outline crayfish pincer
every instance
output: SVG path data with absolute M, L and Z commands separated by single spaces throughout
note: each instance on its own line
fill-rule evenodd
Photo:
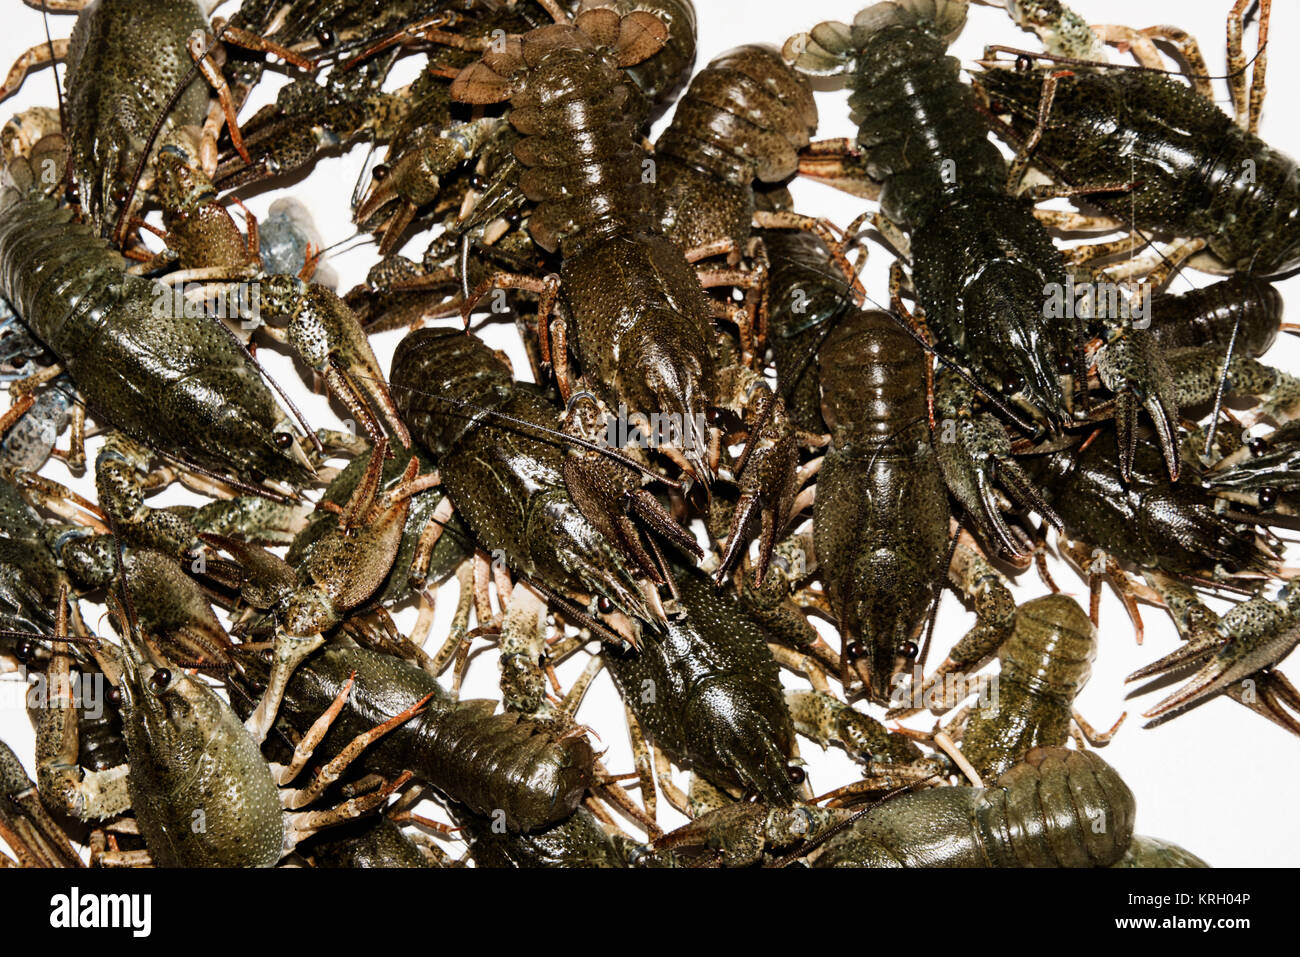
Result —
M 626 703 L 662 749 L 724 787 L 742 787 L 777 805 L 787 806 L 795 799 L 797 770 L 789 766 L 794 733 L 779 681 L 777 669 L 761 628 L 745 612 L 730 591 L 717 592 L 702 573 L 678 568 L 678 585 L 685 616 L 666 624 L 663 633 L 648 634 L 637 651 L 605 650 L 604 659 Z

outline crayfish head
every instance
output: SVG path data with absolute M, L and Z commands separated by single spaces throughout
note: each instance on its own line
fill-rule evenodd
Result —
M 124 727 L 134 766 L 138 755 L 151 755 L 181 763 L 200 754 L 216 709 L 209 697 L 219 702 L 207 688 L 167 660 L 131 628 L 122 628 L 122 707 L 124 714 Z
M 208 444 L 214 447 L 214 463 L 218 468 L 231 469 L 242 478 L 258 480 L 269 479 L 286 482 L 296 486 L 304 484 L 314 476 L 315 471 L 303 447 L 300 434 L 267 395 L 263 403 L 252 387 L 241 393 L 232 393 L 239 398 L 234 401 L 214 395 L 213 400 L 222 403 L 211 408 Z M 255 383 L 241 382 L 241 386 L 255 386 Z
M 851 616 L 857 627 L 846 631 L 844 657 L 868 684 L 871 698 L 880 703 L 888 702 L 902 675 L 910 671 L 917 654 L 915 639 L 927 616 L 934 597 L 936 582 L 914 563 L 892 549 L 878 549 L 859 562 L 853 584 L 856 596 L 852 603 Z

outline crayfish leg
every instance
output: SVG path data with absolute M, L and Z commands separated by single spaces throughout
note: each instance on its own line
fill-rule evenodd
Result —
M 274 722 L 293 672 L 301 662 L 324 643 L 324 637 L 318 633 L 305 636 L 295 636 L 280 634 L 276 637 L 270 675 L 263 697 L 245 723 L 245 728 L 259 745 L 264 741 Z

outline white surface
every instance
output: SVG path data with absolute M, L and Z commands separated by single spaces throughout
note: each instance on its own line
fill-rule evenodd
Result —
M 1178 642 L 1167 616 L 1145 605 L 1146 644 L 1138 648 L 1124 610 L 1108 589 L 1102 600 L 1100 655 L 1078 707 L 1095 726 L 1108 727 L 1123 709 L 1131 712 L 1129 721 L 1102 756 L 1120 771 L 1138 798 L 1138 831 L 1180 843 L 1216 866 L 1300 864 L 1300 817 L 1294 812 L 1300 787 L 1300 741 L 1224 697 L 1156 729 L 1142 730 L 1139 714 L 1159 698 L 1127 699 L 1123 676 L 1173 649 Z M 776 44 L 824 19 L 850 20 L 859 6 L 852 0 L 745 0 L 736 3 L 696 0 L 699 19 L 699 67 L 735 44 L 760 41 Z M 1222 74 L 1225 60 L 1223 39 L 1228 0 L 1149 0 L 1141 4 L 1111 0 L 1079 0 L 1074 6 L 1095 23 L 1174 23 L 1200 37 L 1212 72 Z M 1288 116 L 1300 86 L 1300 60 L 1292 52 L 1300 36 L 1300 5 L 1284 2 L 1274 4 L 1268 98 L 1260 130 L 1267 140 L 1293 155 L 1300 155 L 1300 129 Z M 310 177 L 291 185 L 289 192 L 309 205 L 328 244 L 352 234 L 348 200 L 367 151 L 362 146 L 344 157 L 320 159 Z M 616 773 L 632 770 L 621 705 L 607 675 L 602 674 L 592 687 L 578 718 L 599 732 L 607 766 Z M 1000 8 L 976 6 L 952 51 L 969 65 L 988 42 L 1038 49 L 1037 38 L 1016 28 Z M 339 417 L 324 397 L 312 394 L 288 359 L 265 347 L 259 354 L 317 427 L 337 423 Z M 797 182 L 792 187 L 799 211 L 845 224 L 865 209 L 863 202 L 815 183 Z M 837 748 L 823 754 L 815 744 L 800 740 L 814 790 L 818 794 L 855 779 L 855 767 Z M 0 56 L 0 68 L 44 37 L 40 14 L 11 1 Z M 0 734 L 30 765 L 33 735 L 14 685 L 0 684 Z M 477 641 L 463 694 L 497 697 L 494 647 Z M 852 135 L 844 91 L 819 92 L 820 137 Z M 4 117 L 30 105 L 54 105 L 53 75 L 45 69 L 28 77 L 20 92 L 3 105 Z M 967 628 L 972 618 L 948 595 L 940 614 L 932 664 Z M 345 289 L 360 281 L 377 256 L 373 245 L 362 245 L 330 260 Z M 884 300 L 889 254 L 875 246 L 864 278 L 871 295 Z M 485 337 L 514 356 L 516 371 L 528 370 L 511 325 L 489 327 Z M 445 637 L 455 583 L 442 592 L 430 650 Z M 1293 371 L 1300 365 L 1295 341 L 1286 336 L 1267 358 Z M 1060 585 L 1086 601 L 1087 587 L 1061 561 L 1051 563 Z M 1016 581 L 1016 599 L 1023 601 L 1046 591 L 1032 570 Z M 242 194 L 253 212 L 262 217 L 279 192 Z M 377 336 L 374 345 L 386 369 L 400 332 Z M 559 669 L 566 687 L 586 661 L 580 653 Z M 50 29 L 55 37 L 69 35 L 72 17 L 53 16 Z M 1175 290 L 1205 283 L 1206 277 L 1186 272 L 1175 279 Z M 157 505 L 187 500 L 185 493 L 171 489 L 152 500 Z M 395 80 L 406 83 L 422 60 L 410 57 Z M 241 113 L 249 117 L 278 79 L 271 73 L 258 99 Z M 661 824 L 668 828 L 680 820 L 661 800 Z M 420 234 L 405 251 L 418 258 L 429 238 Z M 1283 295 L 1300 293 L 1300 278 L 1282 282 Z M 67 469 L 53 462 L 44 471 L 67 482 Z M 69 483 L 93 495 L 89 476 Z M 412 624 L 412 609 L 397 616 L 403 628 Z M 1228 102 L 1225 85 L 1214 85 L 1221 103 Z M 929 728 L 927 718 L 910 721 L 914 727 Z M 786 674 L 790 686 L 803 686 L 801 680 Z M 86 609 L 93 624 L 98 612 Z

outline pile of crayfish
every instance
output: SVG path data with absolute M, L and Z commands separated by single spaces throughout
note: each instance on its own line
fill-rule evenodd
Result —
M 57 104 L 18 111 L 0 131 L 0 366 L 11 400 L 0 420 L 0 667 L 23 693 L 0 743 L 0 864 L 27 866 L 606 867 L 764 866 L 1207 867 L 1188 849 L 1135 832 L 1136 796 L 1099 752 L 1127 728 L 1094 729 L 1075 706 L 1097 660 L 1103 592 L 1114 590 L 1131 621 L 1108 621 L 1107 654 L 1157 608 L 1180 640 L 1131 675 L 1151 728 L 1215 701 L 1300 736 L 1300 694 L 1279 668 L 1300 641 L 1300 605 L 1280 533 L 1300 515 L 1300 379 L 1264 359 L 1287 325 L 1279 280 L 1300 265 L 1300 169 L 1261 138 L 1271 2 L 1259 2 L 1256 55 L 1246 57 L 1244 2 L 1228 13 L 1228 116 L 1195 39 L 1175 27 L 1098 26 L 1056 1 L 1005 0 L 1009 39 L 969 65 L 948 53 L 968 25 L 968 0 L 889 0 L 697 63 L 692 0 L 247 1 L 217 17 L 197 0 L 61 2 L 76 25 L 17 57 L 0 99 L 37 83 L 27 72 L 62 63 Z M 308 208 L 288 193 L 325 158 L 354 147 L 368 155 L 349 210 L 369 272 L 344 290 Z M 799 210 L 807 182 L 843 191 L 844 223 Z M 818 139 L 819 101 L 852 118 L 855 136 Z M 583 699 L 604 671 L 623 705 L 597 713 Z M 800 755 L 813 744 L 843 752 L 847 781 Z M 1052 578 L 1053 555 L 1088 585 L 1082 605 Z M 864 281 L 868 247 L 889 260 L 887 284 Z M 940 601 L 948 589 L 975 617 L 963 627 Z M 260 222 L 239 196 L 277 195 Z

